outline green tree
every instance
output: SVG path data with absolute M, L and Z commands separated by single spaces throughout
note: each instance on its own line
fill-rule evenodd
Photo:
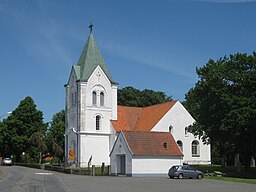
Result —
M 5 140 L 4 136 L 5 124 L 2 122 L 0 122 L 0 157 L 4 156 L 5 155 L 4 150 L 5 152 L 5 145 L 4 142 L 5 144 L 4 140 Z
M 60 160 L 62 160 L 64 155 L 64 142 L 65 124 L 65 111 L 63 110 L 55 114 L 54 115 L 49 125 L 50 125 L 48 129 L 47 136 L 49 152 L 55 157 L 56 157 Z
M 236 153 L 240 154 L 244 165 L 248 167 L 250 163 L 250 157 L 256 154 L 256 142 L 255 144 L 256 130 L 255 124 L 256 116 L 256 65 L 256 54 L 255 51 L 252 55 L 242 54 L 239 53 L 228 57 L 221 58 L 216 61 L 211 59 L 206 65 L 196 70 L 200 79 L 196 84 L 186 95 L 186 105 L 191 114 L 194 116 L 197 122 L 192 128 L 192 132 L 203 137 L 205 140 L 209 137 L 213 146 L 215 151 L 219 151 L 224 158 L 232 156 Z
M 2 145 L 2 154 L 5 156 L 9 156 L 14 155 L 17 161 L 20 161 L 20 157 L 23 151 L 29 154 L 31 153 L 27 145 L 28 140 L 34 132 L 43 131 L 45 133 L 47 126 L 43 121 L 43 113 L 36 109 L 36 105 L 31 97 L 28 96 L 20 102 L 19 106 L 15 109 L 9 117 L 3 121 L 2 125 L 1 134 L 3 138 Z
M 36 153 L 36 154 L 32 155 L 37 157 L 39 152 L 39 158 L 38 156 L 39 164 L 41 164 L 42 158 L 42 154 L 44 154 L 47 150 L 47 148 L 45 136 L 45 132 L 43 131 L 36 131 L 38 132 L 34 132 L 29 139 L 28 142 L 29 145 L 31 150 L 30 153 L 32 152 L 32 151 Z
M 139 90 L 130 86 L 129 86 L 122 89 L 118 89 L 118 105 L 128 106 L 143 107 L 158 104 L 163 103 L 169 101 L 170 101 L 173 99 L 169 96 L 168 96 L 163 92 L 146 89 L 142 91 Z

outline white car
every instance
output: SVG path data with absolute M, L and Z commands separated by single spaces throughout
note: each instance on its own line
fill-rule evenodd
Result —
M 2 162 L 3 167 L 4 166 L 7 165 L 11 166 L 12 164 L 12 159 L 10 158 L 4 158 Z

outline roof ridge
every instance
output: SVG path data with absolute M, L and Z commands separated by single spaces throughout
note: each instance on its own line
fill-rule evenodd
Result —
M 163 105 L 169 103 L 175 103 L 179 100 L 171 100 L 173 101 L 169 101 L 161 103 L 148 106 L 142 107 L 143 108 L 147 108 L 157 106 Z
M 133 106 L 117 105 L 121 107 L 137 108 L 143 108 L 141 109 L 146 108 L 147 108 L 156 106 L 165 104 L 169 103 L 173 103 L 173 102 L 175 103 L 180 100 L 171 100 L 173 101 L 169 101 L 161 103 L 148 106 L 141 107 Z
M 171 132 L 167 131 L 150 131 L 136 130 L 122 130 L 120 131 L 127 132 L 137 132 L 150 133 L 168 133 L 173 134 Z
M 130 106 L 120 105 L 117 106 L 122 107 L 135 108 L 144 108 L 142 107 Z

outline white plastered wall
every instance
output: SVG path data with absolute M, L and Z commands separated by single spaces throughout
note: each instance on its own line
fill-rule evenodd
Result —
M 92 159 L 91 164 L 94 165 L 101 165 L 104 161 L 105 165 L 109 165 L 110 164 L 109 151 L 107 150 L 109 147 L 109 135 L 95 135 L 85 134 L 81 134 L 80 137 L 80 155 L 81 153 L 80 166 L 82 167 L 86 167 L 88 166 L 88 162 L 91 156 L 92 156 Z
M 77 115 L 78 104 L 78 100 L 77 102 L 78 96 L 78 89 L 76 80 L 77 80 L 75 72 L 73 68 L 72 69 L 71 74 L 69 79 L 68 88 L 69 89 L 67 98 L 68 108 L 67 114 L 67 118 L 68 130 L 69 128 L 73 128 L 77 131 L 78 126 L 77 123 L 78 113 Z
M 77 121 L 77 112 L 78 104 L 77 99 L 78 93 L 77 91 L 78 89 L 76 81 L 77 79 L 73 66 L 72 68 L 67 86 L 66 87 L 66 100 L 65 127 L 65 158 L 67 163 L 73 164 L 77 164 L 79 160 L 78 151 L 78 146 L 77 135 L 76 133 L 78 128 Z M 70 150 L 75 150 L 75 158 L 74 160 L 70 160 L 69 155 Z
M 184 163 L 195 164 L 210 164 L 211 160 L 210 151 L 210 145 L 208 144 L 209 145 L 204 144 L 202 140 L 190 133 L 185 134 L 185 128 L 194 123 L 195 121 L 193 118 L 178 100 L 176 103 L 163 117 L 154 127 L 151 131 L 161 131 L 168 132 L 169 130 L 170 125 L 174 128 L 172 130 L 172 134 L 176 142 L 181 141 L 183 145 L 183 155 L 184 153 L 183 161 Z M 199 142 L 199 146 L 200 156 L 198 157 L 192 157 L 192 143 L 195 139 Z
M 167 174 L 169 169 L 172 165 L 176 165 L 181 163 L 182 159 L 181 157 L 163 156 L 133 156 L 130 151 L 128 146 L 122 133 L 120 133 L 113 147 L 112 151 L 110 155 L 111 174 L 116 175 L 121 172 L 119 171 L 120 167 L 119 156 L 121 155 L 125 155 L 125 171 L 126 175 L 131 176 L 168 176 Z
M 133 156 L 132 161 L 132 176 L 168 176 L 168 169 L 174 165 L 178 165 L 182 163 L 182 159 L 181 157 L 171 156 Z
M 96 131 L 95 128 L 95 119 L 96 115 L 100 115 L 102 118 L 102 127 L 101 132 L 104 133 L 110 133 L 110 120 L 112 120 L 113 114 L 113 110 L 116 114 L 117 108 L 116 101 L 112 101 L 115 100 L 117 96 L 116 96 L 117 93 L 116 86 L 112 86 L 109 80 L 102 69 L 101 69 L 99 65 L 94 71 L 88 81 L 86 85 L 82 86 L 85 88 L 81 91 L 81 103 L 80 105 L 84 108 L 81 108 L 81 111 L 85 111 L 80 113 L 81 115 L 81 127 L 80 131 L 84 132 L 90 132 L 92 133 Z M 97 105 L 93 105 L 92 100 L 92 93 L 94 90 L 97 94 Z M 104 94 L 104 106 L 100 106 L 100 93 L 103 92 Z
M 66 135 L 66 139 L 65 141 L 67 145 L 65 146 L 67 147 L 65 152 L 65 156 L 67 160 L 67 163 L 72 164 L 77 164 L 78 162 L 79 157 L 78 156 L 78 152 L 77 143 L 78 143 L 77 139 L 77 135 L 74 131 L 74 129 L 70 129 L 67 133 Z M 69 151 L 74 150 L 75 154 L 74 155 L 74 159 L 70 159 Z
M 110 155 L 111 174 L 116 175 L 120 172 L 119 167 L 119 160 L 118 156 L 121 155 L 125 155 L 125 166 L 126 174 L 128 175 L 132 175 L 132 156 L 125 140 L 123 136 L 123 134 L 119 134 L 119 135 L 116 140 Z
M 111 83 L 100 66 L 96 67 L 96 68 L 87 82 L 80 82 L 79 113 L 79 123 L 80 127 L 79 131 L 80 137 L 80 166 L 83 167 L 87 166 L 88 161 L 92 154 L 92 165 L 101 165 L 103 161 L 106 165 L 110 165 L 110 159 L 109 155 L 111 148 L 111 144 L 113 143 L 111 135 L 113 135 L 113 130 L 111 122 L 112 118 L 116 119 L 117 115 L 117 85 L 111 85 Z M 97 95 L 97 104 L 93 106 L 92 99 L 92 94 L 94 90 Z M 96 131 L 96 116 L 100 116 L 100 129 Z M 100 94 L 102 91 L 104 94 L 104 104 L 102 107 L 100 104 Z

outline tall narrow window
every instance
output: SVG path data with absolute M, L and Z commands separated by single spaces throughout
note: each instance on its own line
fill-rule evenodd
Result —
M 75 93 L 75 105 L 77 105 L 78 99 L 78 95 L 76 91 Z
M 97 103 L 97 94 L 94 90 L 93 92 L 92 95 L 92 101 L 93 105 L 96 105 Z
M 104 93 L 102 91 L 100 94 L 100 106 L 104 106 Z
M 96 130 L 100 130 L 100 122 L 101 118 L 98 114 L 96 117 Z
M 199 146 L 199 142 L 195 140 L 192 142 L 192 157 L 199 157 L 200 155 Z
M 71 102 L 74 107 L 74 95 L 75 94 L 71 93 Z
M 182 152 L 183 150 L 183 145 L 182 141 L 179 140 L 178 139 L 177 144 L 179 147 Z

